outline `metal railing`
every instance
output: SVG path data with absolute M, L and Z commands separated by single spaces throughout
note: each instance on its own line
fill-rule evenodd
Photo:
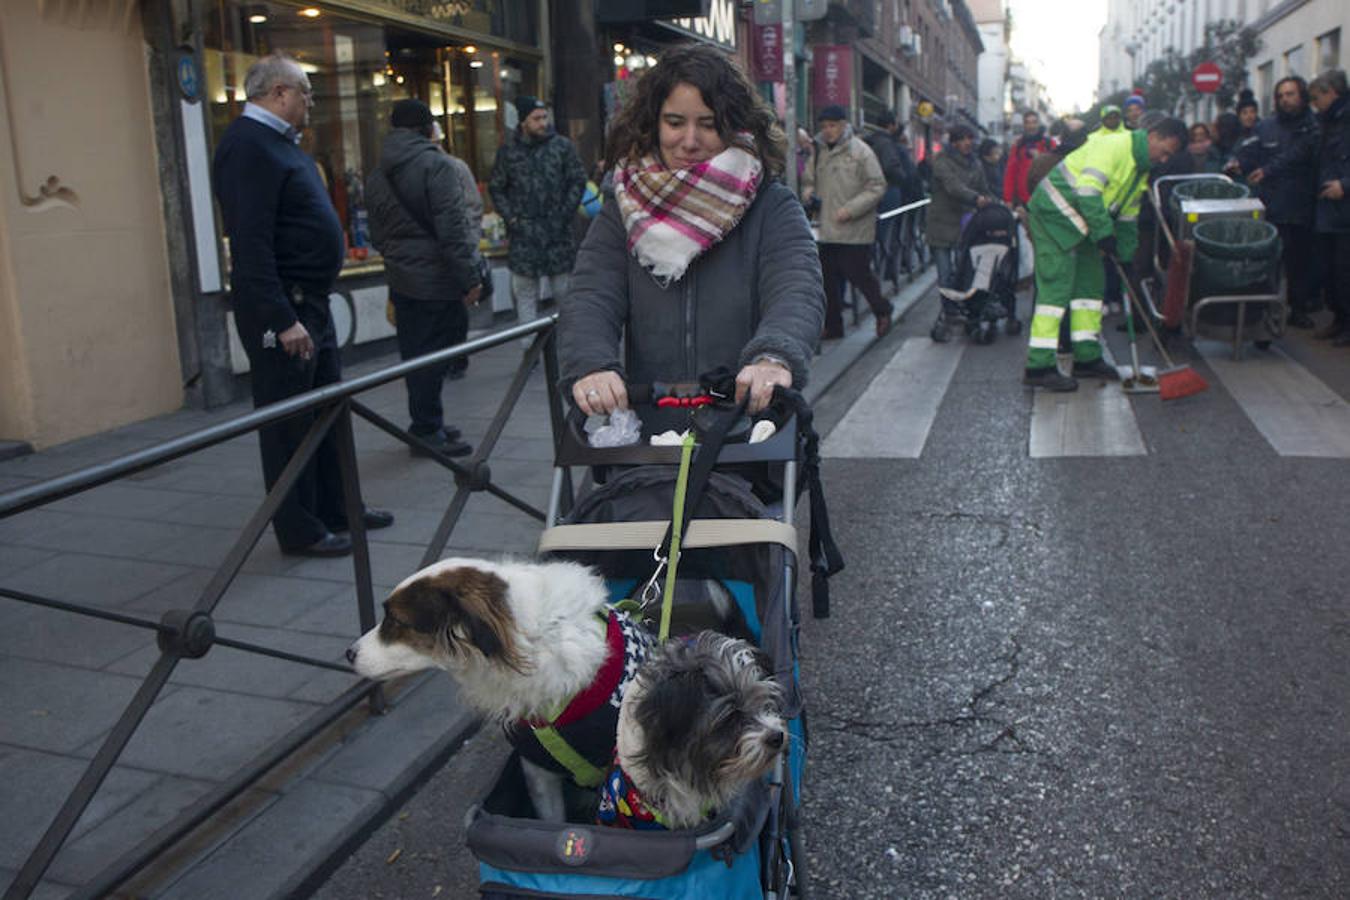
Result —
M 926 212 L 932 198 L 923 198 L 879 214 L 877 218 L 878 235 L 872 246 L 872 268 L 879 281 L 892 281 L 898 288 L 901 274 L 911 283 L 926 269 L 930 261 L 925 232 Z M 860 319 L 860 307 L 857 289 L 848 284 L 847 303 L 851 311 L 853 324 L 857 325 Z
M 472 493 L 485 492 L 543 523 L 546 513 L 493 483 L 488 461 L 536 363 L 543 357 L 552 434 L 559 434 L 563 413 L 557 393 L 558 365 L 553 341 L 557 314 L 287 399 L 239 417 L 123 456 L 0 495 L 0 520 L 202 450 L 297 415 L 313 414 L 317 417 L 287 465 L 248 520 L 191 608 L 167 611 L 159 621 L 1 587 L 0 598 L 155 631 L 160 655 L 4 894 L 4 900 L 23 900 L 36 888 L 181 660 L 202 658 L 216 645 L 350 674 L 346 665 L 216 635 L 212 614 L 282 502 L 328 433 L 336 437 L 351 542 L 359 621 L 362 633 L 376 625 L 369 544 L 367 540 L 352 422 L 354 414 L 407 445 L 417 448 L 455 474 L 456 490 L 427 547 L 419 568 L 439 559 Z M 462 463 L 437 453 L 428 443 L 393 424 L 355 399 L 357 395 L 397 380 L 413 372 L 534 335 L 477 450 Z M 376 712 L 384 708 L 381 686 L 364 680 L 342 693 L 272 744 L 207 795 L 96 874 L 72 896 L 89 900 L 106 896 L 344 714 L 368 698 Z M 569 473 L 562 490 L 564 511 L 573 498 Z

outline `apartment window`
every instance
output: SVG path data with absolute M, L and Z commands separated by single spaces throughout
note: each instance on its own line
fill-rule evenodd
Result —
M 1306 63 L 1304 46 L 1300 44 L 1286 51 L 1283 56 L 1284 66 L 1284 76 L 1306 76 Z
M 1258 99 L 1263 108 L 1268 109 L 1272 103 L 1274 83 L 1274 64 L 1273 59 L 1259 66 L 1257 72 L 1257 81 Z
M 1340 29 L 1337 28 L 1318 37 L 1316 41 L 1317 65 L 1317 72 L 1323 72 L 1340 67 Z

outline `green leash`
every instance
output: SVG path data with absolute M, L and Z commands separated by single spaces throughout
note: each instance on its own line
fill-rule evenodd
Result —
M 680 556 L 681 537 L 683 529 L 684 506 L 688 484 L 688 477 L 695 441 L 691 430 L 684 438 L 681 449 L 681 461 L 674 493 L 668 569 L 664 587 L 658 640 L 664 642 L 669 635 L 672 613 L 677 569 Z

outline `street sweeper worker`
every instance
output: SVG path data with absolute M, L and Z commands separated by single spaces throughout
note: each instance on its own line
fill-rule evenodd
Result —
M 1179 119 L 1163 118 L 1148 129 L 1097 137 L 1068 155 L 1037 187 L 1028 206 L 1028 226 L 1036 251 L 1036 303 L 1032 320 L 1024 384 L 1053 391 L 1076 391 L 1078 377 L 1119 378 L 1115 369 L 1103 360 L 1100 338 L 1104 285 L 1102 255 L 1130 259 L 1138 242 L 1137 221 L 1150 166 L 1180 151 L 1186 140 L 1186 126 Z M 1062 375 L 1055 366 L 1061 320 L 1068 310 L 1074 358 L 1073 377 Z

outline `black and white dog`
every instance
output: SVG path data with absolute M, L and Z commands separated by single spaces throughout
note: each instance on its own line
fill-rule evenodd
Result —
M 782 696 L 767 656 L 751 643 L 706 630 L 690 638 L 672 640 L 655 649 L 622 699 L 615 762 L 601 787 L 597 822 L 607 825 L 643 829 L 685 829 L 695 827 L 772 768 L 788 737 L 781 711 Z
M 437 562 L 402 581 L 385 600 L 383 621 L 348 648 L 347 657 L 357 673 L 371 679 L 387 679 L 434 667 L 444 669 L 456 680 L 467 702 L 486 715 L 500 721 L 521 753 L 527 786 L 539 819 L 564 821 L 563 784 L 568 776 L 585 788 L 593 788 L 613 758 L 619 708 L 625 692 L 652 645 L 651 634 L 624 614 L 612 611 L 605 582 L 589 568 L 570 562 L 524 563 L 455 558 Z M 560 737 L 584 762 L 580 769 L 565 765 L 539 741 L 542 736 L 551 743 Z

